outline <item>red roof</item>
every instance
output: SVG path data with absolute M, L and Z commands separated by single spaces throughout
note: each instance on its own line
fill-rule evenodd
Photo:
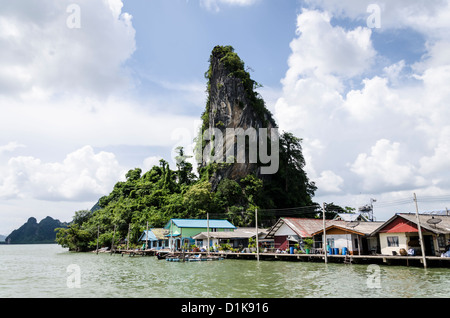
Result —
M 417 226 L 416 224 L 401 217 L 398 217 L 382 228 L 379 232 L 380 233 L 397 233 L 412 232 L 417 233 L 418 231 Z

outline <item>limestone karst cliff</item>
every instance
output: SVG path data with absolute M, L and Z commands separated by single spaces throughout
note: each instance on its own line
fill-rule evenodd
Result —
M 29 217 L 28 221 L 19 228 L 13 231 L 6 239 L 7 242 L 11 244 L 34 244 L 51 243 L 55 243 L 56 234 L 55 231 L 56 228 L 62 228 L 67 227 L 67 223 L 63 223 L 56 219 L 47 216 L 38 223 L 35 217 Z
M 271 114 L 267 109 L 263 100 L 255 90 L 260 85 L 250 78 L 250 74 L 246 71 L 244 63 L 234 51 L 231 46 L 217 46 L 213 49 L 210 59 L 210 67 L 205 76 L 208 81 L 208 98 L 206 108 L 202 117 L 203 121 L 202 134 L 199 138 L 203 139 L 202 148 L 201 169 L 208 167 L 211 162 L 216 163 L 210 171 L 210 180 L 213 191 L 218 185 L 220 181 L 226 178 L 236 180 L 243 178 L 249 174 L 253 174 L 259 177 L 270 178 L 270 173 L 264 174 L 261 168 L 268 163 L 261 159 L 260 152 L 270 153 L 268 144 L 260 144 L 260 132 L 262 128 L 266 128 L 267 138 L 277 135 L 277 126 Z M 239 136 L 244 136 L 247 142 L 239 144 Z M 221 162 L 205 159 L 212 155 Z M 214 137 L 209 135 L 208 131 L 215 133 Z M 250 149 L 251 145 L 255 145 L 254 149 Z M 219 137 L 224 139 L 217 140 Z

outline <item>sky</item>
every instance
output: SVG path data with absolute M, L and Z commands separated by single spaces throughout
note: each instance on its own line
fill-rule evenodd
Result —
M 370 0 L 281 0 L 70 0 L 12 1 L 0 0 L 0 234 L 8 234 L 33 216 L 39 221 L 48 215 L 69 222 L 76 211 L 91 208 L 101 196 L 109 194 L 116 182 L 124 179 L 126 171 L 139 167 L 146 172 L 163 157 L 174 169 L 173 150 L 182 145 L 190 152 L 206 101 L 206 81 L 204 77 L 211 51 L 215 45 L 232 45 L 249 68 L 252 78 L 264 86 L 258 89 L 281 129 L 302 138 L 308 177 L 319 187 L 313 200 L 357 208 L 375 199 L 374 214 L 377 220 L 387 220 L 396 212 L 415 212 L 413 193 L 417 194 L 420 211 L 442 210 L 450 206 L 450 54 L 450 5 L 448 1 Z

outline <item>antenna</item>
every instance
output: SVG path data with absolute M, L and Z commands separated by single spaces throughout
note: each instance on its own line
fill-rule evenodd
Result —
M 374 221 L 373 210 L 373 203 L 377 201 L 376 199 L 371 198 L 370 200 L 370 204 L 365 205 L 361 207 L 359 207 L 358 211 L 362 213 L 362 214 L 366 214 L 369 220 L 369 221 L 373 222 Z

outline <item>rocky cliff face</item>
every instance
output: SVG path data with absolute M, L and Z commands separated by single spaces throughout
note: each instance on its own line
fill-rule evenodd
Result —
M 260 128 L 267 128 L 267 132 L 270 138 L 273 129 L 276 128 L 276 124 L 270 113 L 265 107 L 263 99 L 254 91 L 258 84 L 250 78 L 249 74 L 244 68 L 244 64 L 231 47 L 216 46 L 213 51 L 210 58 L 210 69 L 204 76 L 209 80 L 208 89 L 209 95 L 206 110 L 202 117 L 203 121 L 202 132 L 209 131 L 213 136 L 203 133 L 203 157 L 201 168 L 206 168 L 210 162 L 204 158 L 212 154 L 217 164 L 210 172 L 210 181 L 214 190 L 222 179 L 227 178 L 238 181 L 249 174 L 254 174 L 261 178 L 261 163 L 259 155 L 255 158 L 254 149 L 250 149 L 251 141 L 258 142 L 260 135 Z M 248 136 L 246 145 L 238 144 L 238 134 Z M 223 145 L 223 149 L 219 147 L 213 141 Z M 243 158 L 245 153 L 245 160 Z

